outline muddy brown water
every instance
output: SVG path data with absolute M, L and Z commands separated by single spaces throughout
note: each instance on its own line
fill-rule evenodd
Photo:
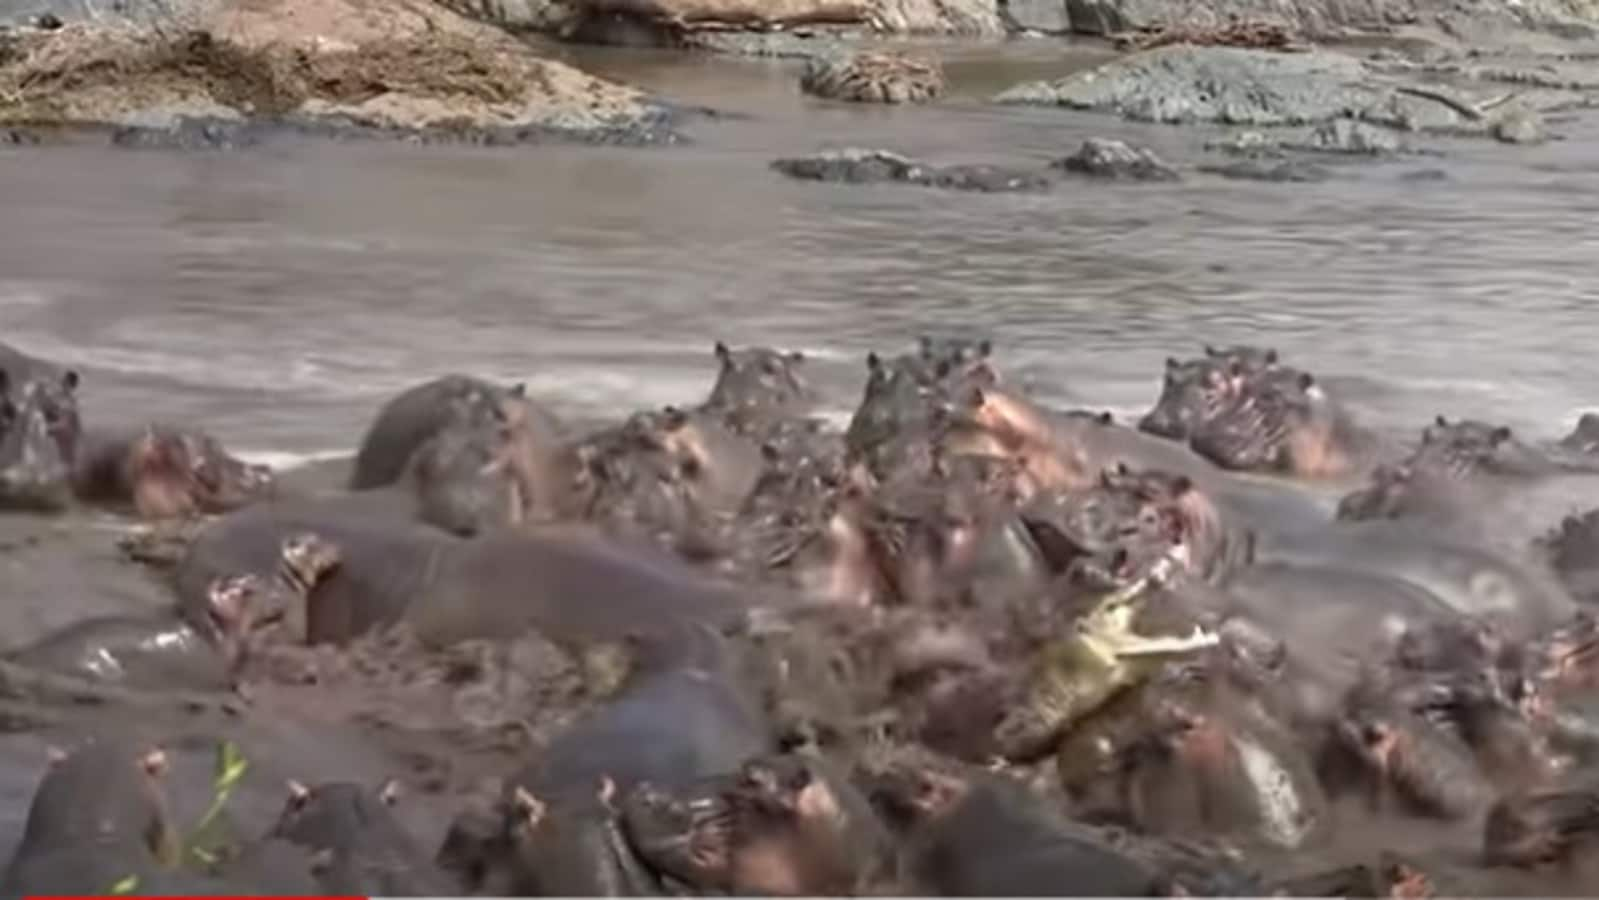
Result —
M 1538 436 L 1555 436 L 1599 398 L 1599 229 L 1599 115 L 1553 122 L 1565 140 L 1527 149 L 1466 140 L 1417 139 L 1444 154 L 1351 167 L 1322 185 L 1255 184 L 1194 177 L 1174 186 L 1071 184 L 1043 196 L 989 196 L 789 182 L 766 167 L 773 157 L 843 146 L 879 146 L 937 161 L 1040 165 L 1094 135 L 1147 143 L 1175 164 L 1196 163 L 1215 130 L 1139 125 L 1093 114 L 987 106 L 984 97 L 1018 80 L 1063 73 L 1090 63 L 1104 51 L 1025 42 L 947 52 L 953 96 L 934 108 L 881 110 L 822 103 L 799 95 L 796 63 L 573 48 L 554 51 L 590 69 L 736 115 L 687 125 L 692 144 L 654 149 L 567 147 L 487 149 L 284 141 L 242 152 L 174 154 L 87 147 L 0 149 L 0 340 L 86 370 L 85 416 L 105 425 L 158 419 L 204 425 L 233 446 L 280 463 L 350 450 L 378 403 L 411 383 L 450 370 L 521 380 L 567 415 L 596 420 L 649 404 L 698 400 L 713 378 L 712 341 L 772 343 L 809 350 L 838 414 L 856 402 L 867 349 L 896 350 L 921 331 L 989 334 L 1010 371 L 1053 401 L 1137 412 L 1154 397 L 1163 356 L 1191 352 L 1199 342 L 1265 342 L 1340 385 L 1365 421 L 1412 430 L 1438 412 L 1500 419 Z M 8 592 L 4 644 L 86 614 L 148 608 L 160 594 L 115 563 L 104 534 L 75 530 L 90 556 L 74 556 L 58 528 L 7 519 L 4 551 L 11 574 L 26 566 L 29 588 Z M 42 761 L 36 737 L 0 740 L 0 854 L 13 840 Z

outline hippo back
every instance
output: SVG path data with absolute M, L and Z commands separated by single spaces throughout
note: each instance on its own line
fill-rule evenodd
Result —
M 745 606 L 739 593 L 656 549 L 614 542 L 586 533 L 551 529 L 533 534 L 501 534 L 460 543 L 453 548 L 426 598 L 408 613 L 408 619 L 422 640 L 441 645 L 469 639 L 497 637 L 535 629 L 556 642 L 612 641 L 694 621 L 721 622 Z

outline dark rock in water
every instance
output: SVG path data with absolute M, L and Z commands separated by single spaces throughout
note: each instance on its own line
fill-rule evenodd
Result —
M 802 90 L 815 96 L 837 100 L 896 104 L 925 102 L 935 99 L 943 93 L 946 84 L 941 68 L 935 60 L 898 53 L 862 52 L 844 56 L 820 56 L 809 59 L 800 81 Z
M 1321 152 L 1378 156 L 1401 152 L 1403 145 L 1393 132 L 1364 123 L 1346 119 L 1337 119 L 1318 126 L 1309 135 L 1306 141 L 1289 144 L 1290 148 Z
M 1332 178 L 1332 173 L 1324 167 L 1297 161 L 1263 162 L 1251 160 L 1243 160 L 1235 162 L 1218 164 L 1203 164 L 1197 167 L 1198 171 L 1236 180 L 1289 183 L 1306 183 L 1324 181 Z
M 896 183 L 977 192 L 1016 192 L 1045 190 L 1053 183 L 1046 175 L 1025 170 L 983 165 L 933 166 L 889 151 L 851 148 L 837 151 L 828 151 L 810 156 L 778 159 L 771 164 L 775 170 L 795 179 L 855 184 Z
M 1076 152 L 1051 163 L 1052 168 L 1097 178 L 1142 181 L 1177 181 L 1181 175 L 1147 148 L 1131 146 L 1120 140 L 1093 138 L 1084 142 Z
M 1412 182 L 1435 182 L 1451 180 L 1449 174 L 1441 169 L 1420 169 L 1403 173 L 1399 176 L 1401 181 Z
M 1006 18 L 1009 26 L 1015 30 L 1055 34 L 1065 33 L 1072 30 L 1072 23 L 1068 14 L 1066 0 L 1001 0 L 1000 5 L 1001 14 Z
M 994 98 L 1000 104 L 1048 105 L 1116 113 L 1127 119 L 1173 124 L 1209 122 L 1260 127 L 1306 125 L 1351 118 L 1403 127 L 1480 131 L 1484 125 L 1470 103 L 1427 90 L 1407 88 L 1368 69 L 1359 59 L 1328 51 L 1285 53 L 1221 46 L 1194 46 L 1178 44 L 1129 55 L 1056 81 L 1021 83 Z
M 262 139 L 261 129 L 244 122 L 217 118 L 181 118 L 166 127 L 123 126 L 113 130 L 110 141 L 113 146 L 132 149 L 174 149 L 178 150 L 235 149 L 260 143 Z

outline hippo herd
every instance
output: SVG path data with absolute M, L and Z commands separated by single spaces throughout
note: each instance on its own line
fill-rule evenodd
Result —
M 85 620 L 0 656 L 0 724 L 26 731 L 16 698 L 86 726 L 48 755 L 0 893 L 451 895 L 916 894 L 1027 896 L 1381 896 L 1594 894 L 1599 884 L 1586 850 L 1599 831 L 1599 473 L 1599 416 L 1585 414 L 1568 437 L 1533 441 L 1491 422 L 1437 416 L 1412 437 L 1368 428 L 1325 382 L 1262 346 L 1207 347 L 1190 359 L 1167 359 L 1155 405 L 1133 424 L 1096 410 L 1050 410 L 1013 385 L 989 340 L 920 337 L 902 354 L 868 354 L 862 398 L 842 432 L 821 417 L 803 353 L 715 344 L 715 383 L 702 403 L 644 411 L 579 434 L 519 386 L 453 373 L 411 387 L 376 410 L 341 486 L 315 489 L 239 459 L 206 433 L 166 424 L 106 435 L 81 422 L 76 399 L 92 380 L 0 344 L 0 512 L 45 517 L 87 507 L 172 530 L 179 549 L 149 563 L 172 589 L 167 611 Z M 150 723 L 165 696 L 248 724 L 275 691 L 316 690 L 312 661 L 358 660 L 349 677 L 533 638 L 595 685 L 585 705 L 530 742 L 478 800 L 457 807 L 426 841 L 401 815 L 405 779 L 288 778 L 276 820 L 235 824 L 224 849 L 198 850 L 178 826 L 168 794 L 185 788 L 173 740 L 108 725 L 125 706 Z M 483 707 L 504 720 L 532 719 L 536 702 L 504 692 Z

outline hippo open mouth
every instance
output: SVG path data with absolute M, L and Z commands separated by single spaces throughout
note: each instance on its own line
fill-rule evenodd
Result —
M 646 782 L 636 786 L 622 802 L 623 828 L 629 842 L 648 866 L 665 875 L 691 885 L 702 887 L 726 887 L 731 879 L 732 846 L 736 824 L 734 808 L 725 797 L 724 789 L 730 785 L 726 779 L 710 779 L 679 796 Z

